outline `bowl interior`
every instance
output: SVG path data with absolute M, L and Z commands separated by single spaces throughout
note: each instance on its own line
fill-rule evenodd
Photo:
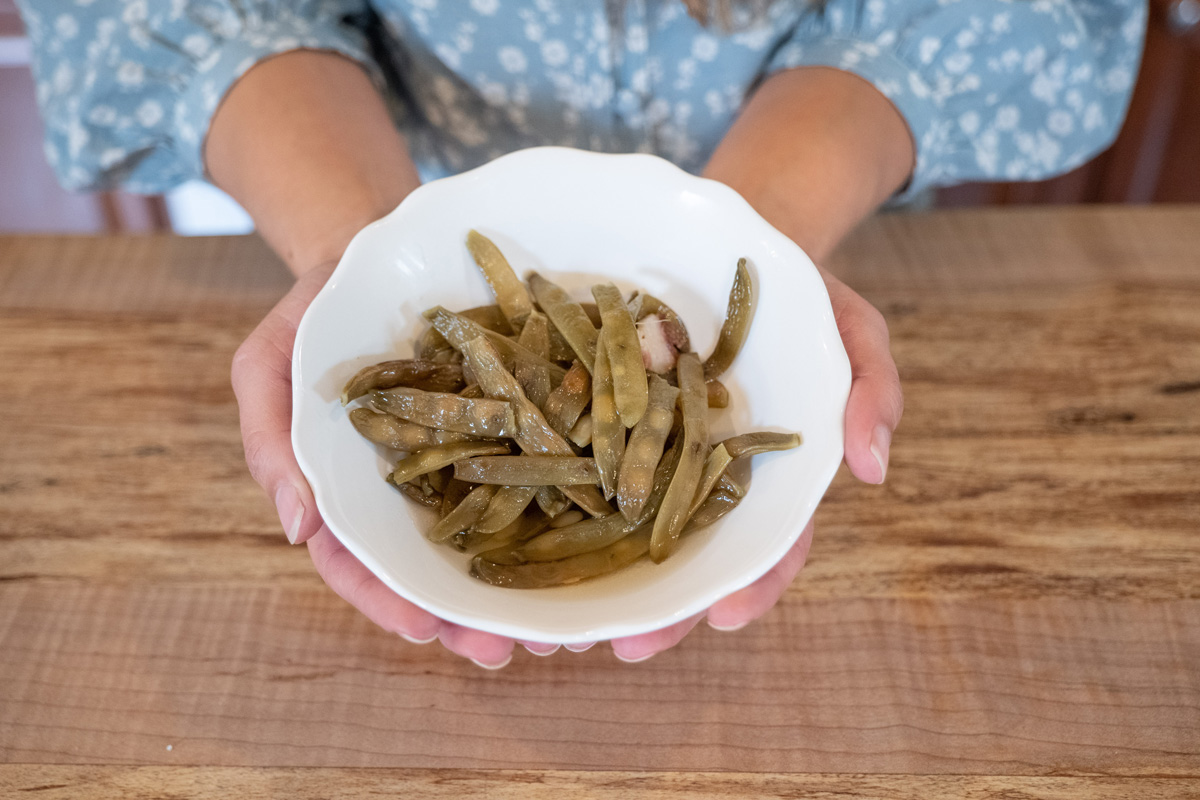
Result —
M 509 155 L 469 173 L 428 184 L 410 195 L 396 211 L 360 232 L 301 323 L 293 356 L 293 442 L 301 467 L 312 485 L 321 514 L 337 537 L 394 591 L 446 620 L 492 632 L 537 641 L 569 643 L 637 634 L 686 618 L 765 573 L 793 543 L 833 477 L 842 456 L 843 414 L 850 381 L 849 366 L 819 274 L 798 247 L 761 219 L 732 189 L 691 176 L 650 155 L 605 155 L 542 147 Z M 491 293 L 463 245 L 472 227 L 494 239 L 520 275 L 535 269 L 586 301 L 591 284 L 609 279 L 624 290 L 645 289 L 674 307 L 685 320 L 697 353 L 710 353 L 721 325 L 736 260 L 747 256 L 756 285 L 756 314 L 748 341 L 733 368 L 722 379 L 732 395 L 729 409 L 709 412 L 714 440 L 738 432 L 765 429 L 802 432 L 805 444 L 794 451 L 755 457 L 750 492 L 739 507 L 718 523 L 685 539 L 677 552 L 660 566 L 644 561 L 614 575 L 567 587 L 528 591 L 494 588 L 468 576 L 468 556 L 428 543 L 420 532 L 433 524 L 435 515 L 406 499 L 383 480 L 397 455 L 363 440 L 354 430 L 338 400 L 339 388 L 359 368 L 387 358 L 408 357 L 425 322 L 420 313 L 434 304 L 459 309 L 491 302 Z

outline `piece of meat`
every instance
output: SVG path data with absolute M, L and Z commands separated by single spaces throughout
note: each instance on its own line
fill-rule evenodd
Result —
M 638 337 L 642 353 L 643 362 L 647 370 L 660 374 L 667 372 L 675 367 L 678 351 L 663 319 L 656 314 L 649 314 L 637 322 Z

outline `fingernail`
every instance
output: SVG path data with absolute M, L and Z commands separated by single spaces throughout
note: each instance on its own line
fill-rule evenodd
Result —
M 572 652 L 583 652 L 594 646 L 597 642 L 587 642 L 589 643 L 571 644 L 563 645 L 566 649 Z
M 495 664 L 486 664 L 475 659 L 471 659 L 473 663 L 482 668 L 489 670 L 498 670 L 503 668 L 509 664 L 512 659 L 512 654 L 510 653 L 502 662 Z
M 397 634 L 402 638 L 414 644 L 422 645 L 430 643 L 438 638 L 437 633 L 425 639 L 419 639 L 404 633 Z
M 620 660 L 626 663 L 637 663 L 645 661 L 653 657 L 657 653 L 650 653 L 640 657 L 634 658 L 626 657 L 614 650 L 614 655 Z
M 893 432 L 886 426 L 881 424 L 875 428 L 871 442 L 870 449 L 879 464 L 881 472 L 880 477 L 877 483 L 882 484 L 886 476 L 890 443 Z
M 745 627 L 749 623 L 746 621 L 730 625 L 720 625 L 716 624 L 710 620 L 707 620 L 708 625 L 712 628 L 719 631 L 728 632 L 739 630 Z
M 285 484 L 278 489 L 275 496 L 275 502 L 281 523 L 291 544 L 296 544 L 305 512 L 305 508 L 295 487 L 289 484 Z
M 553 645 L 549 650 L 541 650 L 535 649 L 526 643 L 525 648 L 535 656 L 544 657 L 551 655 L 560 649 L 561 645 Z

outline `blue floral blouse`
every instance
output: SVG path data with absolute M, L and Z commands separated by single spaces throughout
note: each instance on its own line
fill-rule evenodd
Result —
M 1034 179 L 1070 169 L 1106 147 L 1119 128 L 1136 75 L 1147 14 L 1146 0 L 827 0 L 822 4 L 776 1 L 763 19 L 723 30 L 693 21 L 679 0 L 90 0 L 17 0 L 34 45 L 37 91 L 46 126 L 46 154 L 66 187 L 122 187 L 156 193 L 203 174 L 201 147 L 213 113 L 231 85 L 257 62 L 290 49 L 315 48 L 337 52 L 362 64 L 385 91 L 423 177 L 429 179 L 479 165 L 509 150 L 551 143 L 594 150 L 654 152 L 691 171 L 700 171 L 758 80 L 780 69 L 820 65 L 853 72 L 870 82 L 902 112 L 917 144 L 917 166 L 907 192 L 968 180 Z

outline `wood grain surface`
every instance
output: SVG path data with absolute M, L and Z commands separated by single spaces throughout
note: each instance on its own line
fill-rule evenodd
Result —
M 1195 781 L 1188 778 L 1153 778 L 1145 779 L 997 776 L 804 775 L 769 773 L 643 773 L 620 771 L 582 772 L 301 768 L 81 767 L 0 765 L 0 791 L 41 800 L 90 800 L 119 797 L 128 800 L 160 800 L 165 797 L 256 800 L 285 797 L 294 800 L 350 800 L 370 796 L 402 797 L 413 800 L 458 800 L 469 797 L 490 800 L 550 800 L 590 798 L 597 800 L 737 800 L 815 798 L 870 798 L 874 800 L 1078 800 L 1085 797 L 1100 800 L 1171 800 L 1197 797 Z
M 430 645 L 417 647 L 376 629 L 322 586 L 302 549 L 287 546 L 271 507 L 245 472 L 227 369 L 232 351 L 288 286 L 287 274 L 257 239 L 0 237 L 0 763 L 0 795 L 56 797 L 347 797 L 382 791 L 414 797 L 799 797 L 1195 797 L 1200 769 L 1200 208 L 1175 208 L 893 214 L 870 221 L 843 246 L 830 265 L 885 312 L 908 403 L 885 487 L 867 487 L 839 474 L 820 509 L 811 561 L 775 611 L 735 634 L 700 628 L 673 650 L 636 666 L 619 663 L 606 646 L 539 659 L 522 651 L 505 671 L 484 672 Z

